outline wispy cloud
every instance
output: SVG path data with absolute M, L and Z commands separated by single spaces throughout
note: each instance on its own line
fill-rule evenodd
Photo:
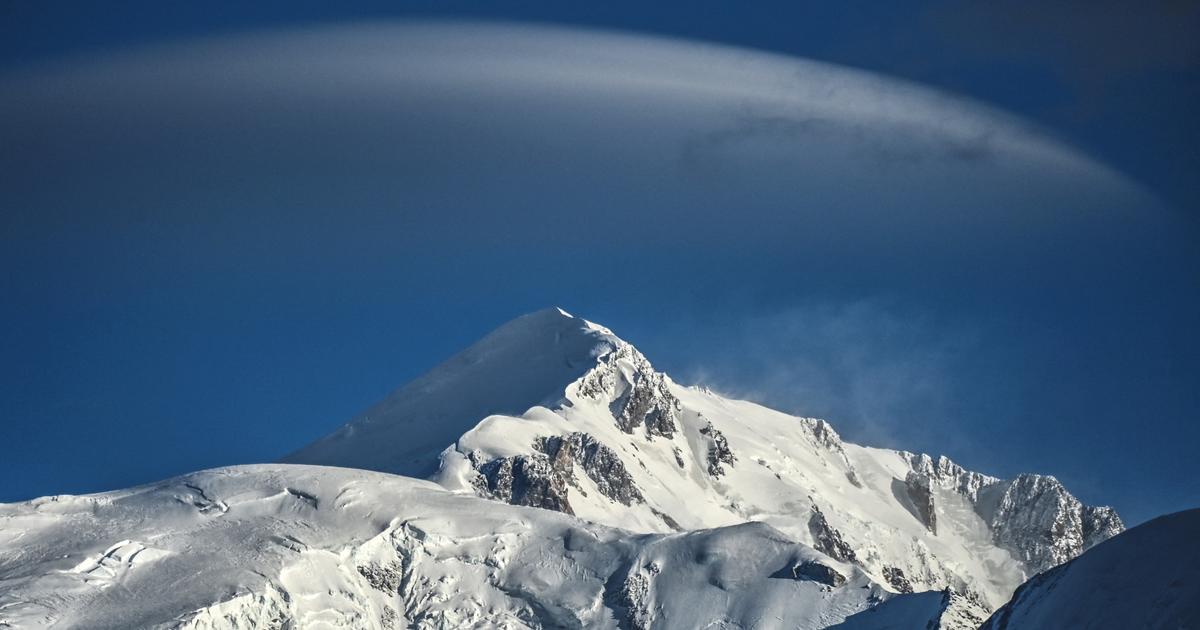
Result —
M 757 401 L 801 415 L 827 417 L 845 436 L 868 444 L 915 448 L 936 434 L 938 442 L 964 444 L 951 416 L 957 363 L 978 344 L 978 332 L 968 327 L 936 321 L 932 315 L 900 308 L 881 298 L 845 302 L 815 302 L 744 319 L 736 330 L 726 331 L 725 341 L 715 345 L 718 355 L 699 359 L 681 377 L 732 396 Z

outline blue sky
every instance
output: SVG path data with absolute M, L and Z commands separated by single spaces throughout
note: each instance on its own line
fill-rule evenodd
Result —
M 1196 182 L 1197 12 L 1169 4 L 1098 3 L 1085 16 L 1033 3 L 1003 2 L 972 9 L 934 2 L 882 9 L 872 4 L 668 4 L 448 3 L 335 6 L 325 3 L 230 5 L 144 3 L 115 9 L 20 1 L 6 5 L 0 24 L 0 93 L 7 94 L 1 165 L 4 389 L 0 393 L 1 438 L 16 449 L 0 463 L 4 500 L 116 488 L 215 465 L 272 460 L 324 433 L 512 316 L 553 304 L 610 326 L 674 376 L 799 413 L 828 417 L 849 439 L 948 455 L 970 467 L 1003 476 L 1028 471 L 1056 474 L 1088 502 L 1113 504 L 1132 522 L 1200 504 L 1200 477 L 1193 467 L 1200 368 Z M 463 100 L 452 91 L 404 96 L 402 114 L 350 77 L 327 93 L 304 83 L 203 83 L 206 72 L 276 55 L 246 73 L 312 68 L 339 48 L 296 47 L 288 35 L 265 45 L 255 32 L 294 33 L 296 27 L 362 42 L 355 28 L 407 17 L 526 21 L 667 35 L 798 56 L 913 81 L 1021 116 L 1020 125 L 969 104 L 929 109 L 938 121 L 963 113 L 969 144 L 942 144 L 897 125 L 826 128 L 754 111 L 684 152 L 690 179 L 667 174 L 655 153 L 677 126 L 710 120 L 693 101 L 676 122 L 624 102 L 497 90 Z M 1056 174 L 1021 151 L 1043 150 L 1040 138 L 1090 161 L 1076 174 Z M 862 143 L 824 163 L 794 146 L 840 147 L 848 139 Z

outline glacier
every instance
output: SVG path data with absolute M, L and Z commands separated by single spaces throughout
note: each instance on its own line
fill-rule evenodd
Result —
M 329 435 L 274 463 L 205 470 L 132 489 L 82 496 L 56 496 L 0 506 L 0 628 L 800 628 L 977 628 L 1027 580 L 1082 557 L 1125 527 L 1112 509 L 1084 505 L 1053 477 L 1029 474 L 1006 480 L 964 469 L 947 458 L 847 443 L 826 420 L 797 417 L 698 387 L 680 385 L 607 328 L 554 308 L 517 318 L 389 396 Z

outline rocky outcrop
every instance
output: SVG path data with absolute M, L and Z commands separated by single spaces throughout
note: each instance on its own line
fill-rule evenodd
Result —
M 976 501 L 981 490 L 1000 482 L 1000 479 L 965 469 L 944 456 L 940 456 L 935 459 L 926 454 L 916 454 L 908 452 L 900 453 L 906 457 L 913 471 L 926 476 L 940 487 L 951 489 L 956 491 L 972 501 Z
M 389 595 L 399 594 L 403 576 L 403 566 L 397 562 L 392 562 L 385 565 L 375 564 L 370 564 L 356 567 L 357 571 L 365 578 L 371 587 Z
M 621 584 L 619 590 L 609 596 L 609 605 L 624 613 L 619 620 L 619 627 L 625 630 L 649 630 L 655 619 L 651 598 L 653 579 L 662 571 L 657 563 L 649 563 L 639 568 L 630 571 Z
M 709 422 L 698 430 L 700 434 L 706 439 L 707 447 L 706 459 L 708 473 L 714 477 L 719 477 L 725 474 L 724 465 L 733 466 L 737 459 L 729 447 L 727 440 L 723 434 L 713 426 L 711 422 Z
M 977 594 L 970 592 L 962 592 L 948 588 L 943 591 L 942 610 L 938 618 L 935 630 L 975 630 L 986 621 L 990 612 L 990 608 L 984 604 Z
M 1084 551 L 1124 531 L 1124 524 L 1122 520 L 1113 508 L 1104 506 L 1097 507 L 1084 505 L 1081 513 L 1083 546 Z
M 619 457 L 614 451 L 587 433 L 576 433 L 538 438 L 532 446 L 534 453 L 485 461 L 481 453 L 473 452 L 468 457 L 477 471 L 476 488 L 479 494 L 515 505 L 522 505 L 575 514 L 568 497 L 568 487 L 579 487 L 575 467 L 581 468 L 603 496 L 627 506 L 644 502 L 644 497 Z
M 497 459 L 477 465 L 481 483 L 476 486 L 484 490 L 487 496 L 515 505 L 521 505 L 574 514 L 568 499 L 567 479 L 552 466 L 548 457 L 542 452 Z
M 831 567 L 816 561 L 804 561 L 796 564 L 777 573 L 772 577 L 789 577 L 793 579 L 812 581 L 834 588 L 842 586 L 846 581 L 846 577 Z
M 680 402 L 669 390 L 666 377 L 662 373 L 655 371 L 647 359 L 630 344 L 620 343 L 617 347 L 600 358 L 597 365 L 580 379 L 577 392 L 582 396 L 598 401 L 607 400 L 614 417 L 622 432 L 631 433 L 639 427 L 644 427 L 647 438 L 652 439 L 656 436 L 671 438 L 677 430 L 681 407 Z
M 815 445 L 833 453 L 839 457 L 846 469 L 846 477 L 855 487 L 862 487 L 861 482 L 855 469 L 845 452 L 844 444 L 840 436 L 827 421 L 819 419 L 805 419 Z
M 575 485 L 574 465 L 578 465 L 603 495 L 626 506 L 644 502 L 644 497 L 616 452 L 589 434 L 576 432 L 565 436 L 555 436 L 540 438 L 534 443 L 534 448 L 549 457 L 554 470 L 570 484 Z
M 824 515 L 818 507 L 814 505 L 808 523 L 808 527 L 813 539 L 813 547 L 819 551 L 837 560 L 844 562 L 853 562 L 857 559 L 853 549 L 843 538 L 840 532 L 828 524 Z
M 912 503 L 915 510 L 915 514 L 931 533 L 936 535 L 937 529 L 935 506 L 930 477 L 924 474 L 911 471 L 906 475 L 905 484 L 907 496 Z
M 884 579 L 896 592 L 903 593 L 913 593 L 913 586 L 901 568 L 889 566 L 884 566 L 882 572 Z
M 966 470 L 944 456 L 935 459 L 923 454 L 903 453 L 913 470 L 904 482 L 919 514 L 924 508 L 924 479 L 933 485 L 953 490 L 970 500 L 979 516 L 988 524 L 996 544 L 1008 550 L 1025 564 L 1030 573 L 1038 573 L 1072 559 L 1091 547 L 1123 531 L 1125 527 L 1113 508 L 1085 506 L 1054 477 L 1029 474 L 1006 481 Z
M 989 522 L 997 544 L 1006 548 L 1027 565 L 1033 573 L 1041 572 L 1075 558 L 1090 547 L 1123 531 L 1123 523 L 1111 508 L 1085 506 L 1076 498 L 1053 476 L 1021 475 L 1015 479 L 995 485 L 984 494 L 995 506 Z

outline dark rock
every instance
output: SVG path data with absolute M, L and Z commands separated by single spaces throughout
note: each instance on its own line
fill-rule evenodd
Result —
M 817 582 L 835 588 L 845 584 L 846 578 L 833 568 L 815 561 L 805 561 L 780 570 L 770 577 L 787 578 Z
M 568 498 L 568 486 L 573 486 L 584 496 L 575 476 L 576 464 L 584 471 L 603 495 L 624 505 L 644 502 L 643 496 L 617 454 L 611 449 L 588 434 L 579 432 L 568 435 L 538 438 L 532 446 L 534 453 L 485 461 L 479 452 L 469 453 L 468 458 L 479 474 L 473 481 L 478 494 L 516 505 L 524 505 L 574 514 Z
M 596 400 L 607 400 L 618 425 L 625 433 L 632 433 L 638 426 L 645 426 L 647 439 L 657 436 L 671 438 L 677 430 L 677 422 L 681 408 L 680 401 L 669 391 L 665 375 L 654 370 L 648 360 L 629 344 L 622 344 L 602 357 L 595 368 L 591 370 L 581 379 L 578 391 L 581 395 Z M 633 372 L 629 377 L 617 365 L 623 361 L 633 365 Z
M 578 432 L 563 436 L 539 438 L 533 447 L 547 456 L 553 469 L 569 483 L 575 483 L 573 464 L 578 464 L 596 485 L 601 494 L 624 505 L 644 502 L 643 496 L 617 453 L 589 434 Z
M 846 478 L 853 485 L 857 487 L 863 487 L 854 467 L 845 452 L 844 444 L 837 433 L 827 421 L 819 419 L 804 419 L 815 445 L 839 456 L 846 468 Z
M 671 516 L 651 507 L 651 511 L 663 521 L 668 526 L 677 531 L 683 531 L 683 528 Z
M 913 593 L 913 588 L 911 583 L 905 574 L 900 568 L 889 566 L 884 566 L 882 572 L 884 578 L 891 587 L 899 593 Z
M 911 471 L 906 475 L 905 484 L 907 495 L 916 511 L 916 516 L 934 536 L 937 532 L 936 521 L 936 514 L 930 477 L 925 474 Z
M 358 572 L 365 578 L 372 588 L 391 595 L 398 594 L 403 577 L 402 568 L 397 562 L 384 566 L 372 564 L 356 567 Z
M 933 484 L 956 491 L 971 501 L 976 511 L 991 528 L 994 542 L 1022 561 L 1030 572 L 1041 572 L 1077 556 L 1084 551 L 1124 530 L 1122 521 L 1112 508 L 1085 506 L 1053 477 L 1040 475 L 1023 475 L 1007 481 L 965 470 L 944 456 L 935 459 L 923 454 L 904 453 L 915 474 L 925 476 Z
M 528 455 L 521 455 L 490 461 L 479 467 L 489 495 L 497 499 L 516 505 L 537 507 L 574 515 L 567 496 L 567 482 L 563 475 L 553 468 L 548 457 L 540 452 Z
M 843 538 L 838 530 L 830 526 L 820 509 L 814 505 L 808 524 L 809 530 L 813 537 L 814 543 L 813 547 L 819 551 L 837 560 L 844 562 L 856 562 L 856 555 L 853 549 Z
M 699 433 L 707 439 L 708 446 L 707 455 L 708 471 L 711 476 L 719 477 L 725 474 L 724 464 L 732 466 L 736 463 L 736 457 L 732 452 L 724 435 L 712 425 L 711 421 L 699 429 Z
M 997 478 L 966 470 L 945 456 L 940 456 L 935 459 L 925 454 L 916 454 L 904 452 L 913 471 L 926 476 L 937 485 L 955 490 L 973 502 L 977 500 L 980 491 L 1001 481 Z
M 1076 557 L 1091 547 L 1123 531 L 1124 527 L 1119 517 L 1111 508 L 1085 506 L 1076 498 L 1054 477 L 1039 475 L 1022 475 L 1013 480 L 996 484 L 980 496 L 995 504 L 989 523 L 996 543 L 1010 551 L 1034 572 L 1044 571 Z
M 644 566 L 629 571 L 617 590 L 607 596 L 610 604 L 621 613 L 617 623 L 622 630 L 649 630 L 654 622 L 652 592 L 654 579 L 660 574 L 661 568 L 655 563 L 649 563 Z

